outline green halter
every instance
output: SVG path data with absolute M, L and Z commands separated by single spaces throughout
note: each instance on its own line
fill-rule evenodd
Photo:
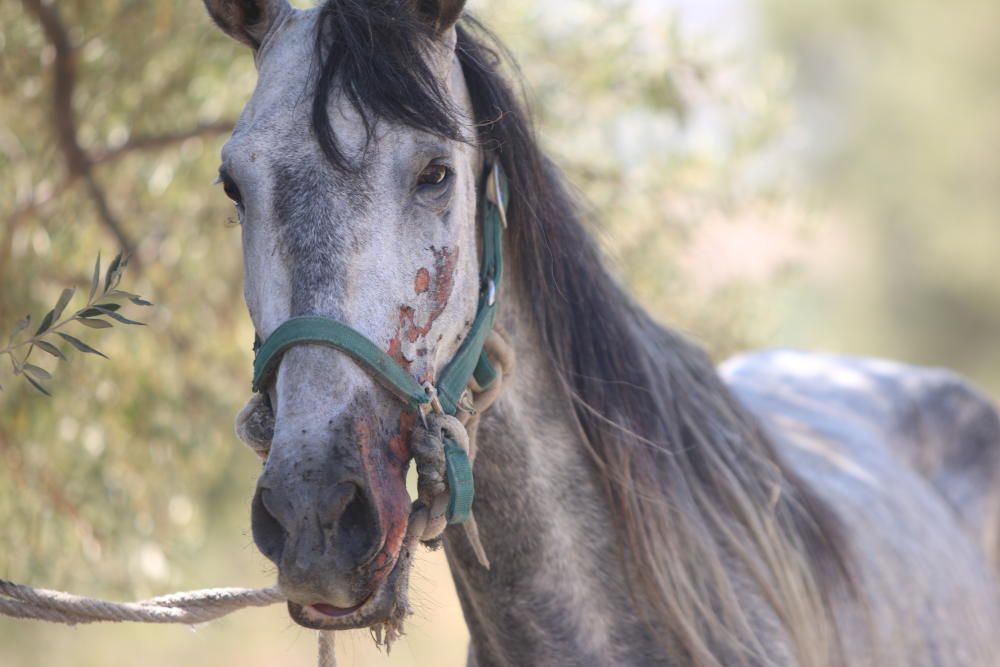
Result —
M 472 377 L 484 389 L 494 381 L 496 374 L 483 349 L 496 317 L 496 291 L 502 276 L 502 231 L 506 224 L 508 184 L 499 162 L 495 161 L 488 175 L 480 214 L 483 238 L 483 257 L 480 269 L 481 288 L 477 313 L 466 337 L 456 354 L 440 374 L 436 385 L 422 386 L 391 357 L 369 339 L 344 323 L 320 316 L 294 317 L 281 324 L 256 351 L 252 389 L 261 392 L 279 366 L 283 353 L 294 346 L 302 344 L 326 345 L 346 354 L 407 406 L 424 414 L 432 408 L 454 415 L 461 397 Z M 470 515 L 474 492 L 471 464 L 465 451 L 446 437 L 445 450 L 449 492 L 448 523 L 463 523 Z

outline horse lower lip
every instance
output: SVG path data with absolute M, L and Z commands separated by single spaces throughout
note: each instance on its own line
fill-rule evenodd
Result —
M 360 603 L 354 606 L 347 608 L 342 608 L 323 603 L 314 604 L 309 606 L 310 609 L 325 616 L 334 617 L 342 617 L 350 615 L 359 609 L 367 602 L 367 598 Z

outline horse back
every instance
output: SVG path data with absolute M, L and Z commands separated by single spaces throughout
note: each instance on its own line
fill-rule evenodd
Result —
M 897 652 L 902 665 L 996 665 L 1000 650 L 994 629 L 1000 625 L 1000 594 L 995 577 L 1000 565 L 1000 421 L 995 404 L 954 372 L 873 360 L 779 350 L 745 354 L 724 364 L 720 371 L 735 395 L 755 414 L 771 435 L 782 459 L 816 491 L 842 520 L 850 553 L 855 558 L 872 618 L 861 622 L 845 596 L 839 615 L 844 624 Z M 870 658 L 866 664 L 889 664 L 889 660 Z

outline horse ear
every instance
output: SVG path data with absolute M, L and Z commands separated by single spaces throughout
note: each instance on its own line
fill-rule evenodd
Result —
M 255 50 L 259 48 L 268 32 L 287 11 L 291 11 L 291 7 L 286 0 L 202 0 L 211 18 L 221 30 L 231 37 L 246 44 Z
M 453 27 L 460 17 L 465 6 L 467 0 L 416 0 L 417 11 L 431 22 L 438 34 L 443 34 Z

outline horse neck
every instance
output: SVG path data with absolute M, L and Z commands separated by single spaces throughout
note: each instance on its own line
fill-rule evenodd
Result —
M 654 665 L 655 649 L 643 623 L 632 616 L 624 569 L 615 540 L 616 518 L 606 505 L 603 483 L 574 420 L 572 404 L 553 372 L 538 335 L 509 287 L 505 287 L 503 325 L 513 340 L 518 365 L 512 378 L 505 378 L 502 398 L 483 416 L 479 429 L 475 467 L 476 491 L 475 515 L 491 568 L 488 572 L 477 563 L 462 529 L 454 526 L 446 532 L 446 551 L 472 639 L 472 664 L 607 664 L 613 660 Z

